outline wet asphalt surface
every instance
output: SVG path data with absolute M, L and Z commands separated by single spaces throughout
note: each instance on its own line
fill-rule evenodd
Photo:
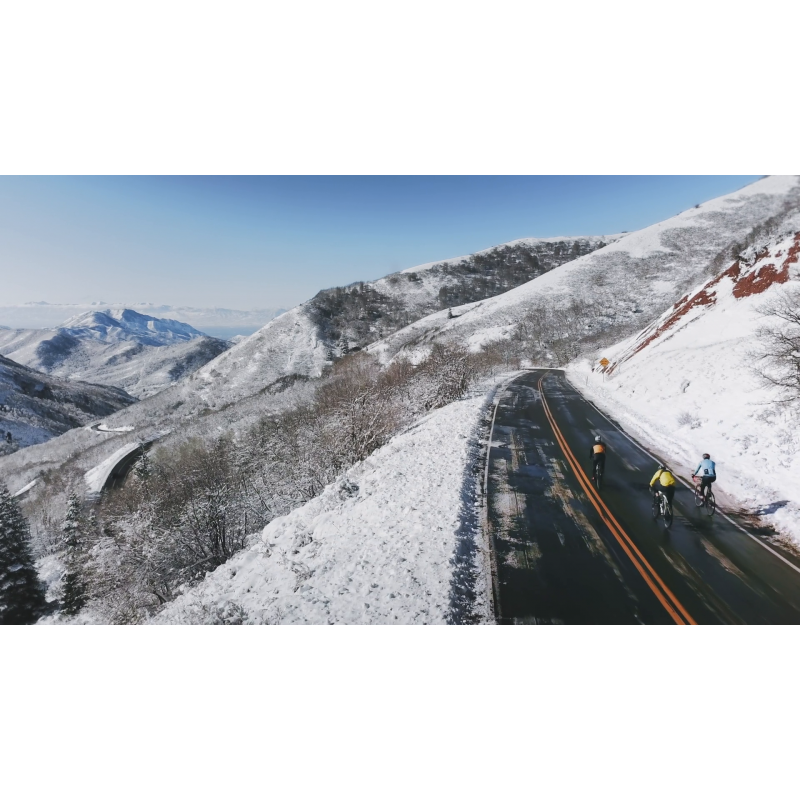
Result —
M 487 522 L 494 549 L 495 579 L 495 611 L 499 622 L 511 624 L 800 624 L 800 574 L 718 513 L 711 517 L 695 506 L 692 488 L 677 486 L 673 527 L 667 530 L 661 520 L 653 520 L 649 482 L 656 469 L 656 459 L 643 451 L 579 394 L 558 371 L 537 370 L 517 378 L 500 394 L 489 453 Z M 577 476 L 576 468 L 590 476 L 589 448 L 598 433 L 607 445 L 606 474 L 599 494 Z M 737 520 L 744 528 L 800 569 L 800 560 L 773 543 L 764 531 Z

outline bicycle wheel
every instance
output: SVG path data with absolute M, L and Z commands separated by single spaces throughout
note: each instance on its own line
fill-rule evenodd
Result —
M 710 490 L 706 499 L 705 509 L 708 516 L 714 515 L 716 509 L 715 498 L 712 492 Z
M 699 484 L 695 489 L 695 503 L 698 508 L 704 504 L 704 500 L 702 487 Z
M 671 527 L 673 520 L 673 512 L 672 507 L 670 503 L 666 502 L 664 508 L 664 523 L 666 528 Z
M 601 489 L 603 477 L 603 472 L 602 467 L 598 467 L 596 471 L 595 481 L 596 487 L 598 491 Z

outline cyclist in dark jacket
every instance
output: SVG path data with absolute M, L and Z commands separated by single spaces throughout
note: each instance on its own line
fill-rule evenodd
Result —
M 596 435 L 594 443 L 590 448 L 590 458 L 592 462 L 592 479 L 595 479 L 596 470 L 599 463 L 601 465 L 603 473 L 605 472 L 605 466 L 606 448 L 600 435 Z

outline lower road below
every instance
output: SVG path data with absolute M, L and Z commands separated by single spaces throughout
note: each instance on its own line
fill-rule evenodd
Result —
M 658 461 L 613 424 L 571 386 L 560 370 L 531 370 L 504 388 L 498 400 L 487 464 L 487 522 L 493 550 L 494 606 L 501 623 L 552 623 L 619 624 L 800 623 L 800 560 L 774 543 L 766 531 L 718 514 L 709 516 L 695 506 L 692 488 L 679 485 L 674 499 L 674 522 L 669 529 L 652 517 L 649 485 Z M 605 477 L 599 493 L 591 483 L 590 446 L 599 433 L 607 446 Z

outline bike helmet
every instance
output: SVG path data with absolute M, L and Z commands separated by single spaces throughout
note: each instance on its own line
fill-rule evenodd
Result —
M 708 453 L 704 453 L 702 456 L 703 459 L 710 459 L 710 455 Z
M 602 440 L 600 435 L 596 435 L 598 436 L 595 436 L 595 442 L 601 442 Z
M 665 465 L 661 463 L 659 464 L 658 465 L 658 470 L 662 470 L 662 471 L 667 469 L 666 465 Z

